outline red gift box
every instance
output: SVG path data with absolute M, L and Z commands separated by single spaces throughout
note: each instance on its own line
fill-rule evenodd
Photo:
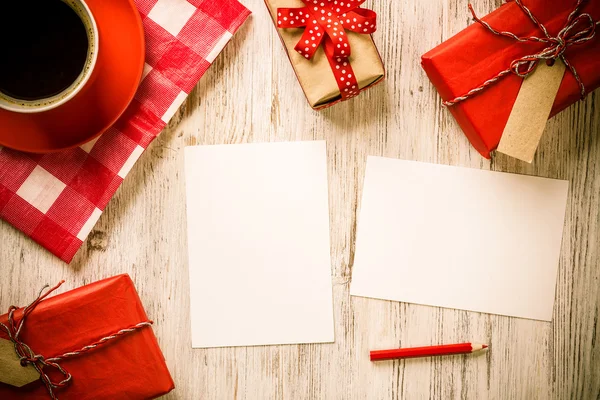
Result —
M 27 317 L 18 339 L 28 345 L 35 354 L 43 355 L 46 359 L 82 348 L 120 331 L 140 324 L 148 320 L 135 288 L 129 276 L 125 274 L 99 281 L 41 301 Z M 73 376 L 67 387 L 54 389 L 54 394 L 57 398 L 82 400 L 89 399 L 150 399 L 166 394 L 175 387 L 166 365 L 164 358 L 151 327 L 145 326 L 128 333 L 121 335 L 90 350 L 58 362 L 63 369 Z M 39 380 L 23 387 L 17 388 L 0 383 L 0 399 L 34 399 L 47 400 L 52 398 L 43 382 Z M 56 383 L 64 377 L 52 368 L 44 367 L 43 371 Z M 14 319 L 17 324 L 23 317 L 23 308 L 15 312 Z M 8 315 L 2 315 L 0 322 L 8 326 Z M 8 340 L 8 335 L 0 328 L 0 337 Z
M 538 42 L 518 42 L 509 38 L 493 34 L 481 24 L 474 24 L 422 56 L 422 66 L 444 101 L 449 101 L 465 94 L 510 67 L 512 62 L 525 56 L 539 53 L 549 45 Z M 489 158 L 491 152 L 497 148 L 521 86 L 523 79 L 516 74 L 510 73 L 470 98 L 448 108 L 472 144 L 484 157 Z M 568 47 L 564 55 L 576 70 L 588 94 L 600 86 L 600 26 L 596 26 L 596 36 L 584 44 Z M 510 1 L 481 20 L 498 30 L 511 32 L 520 37 L 546 37 L 515 1 Z M 554 37 L 565 27 L 566 21 L 577 5 L 577 0 L 548 1 L 544 0 L 528 0 L 525 4 L 536 18 L 546 27 L 550 35 Z M 581 99 L 580 85 L 568 68 L 551 111 L 550 118 Z M 600 0 L 583 2 L 580 13 L 589 13 L 596 23 L 600 18 Z M 585 28 L 581 24 L 577 29 Z

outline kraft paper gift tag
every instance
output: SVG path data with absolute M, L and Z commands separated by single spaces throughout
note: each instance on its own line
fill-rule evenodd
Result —
M 534 72 L 524 80 L 510 115 L 497 150 L 502 153 L 526 162 L 531 163 L 533 159 L 538 146 L 567 67 L 561 60 L 557 60 L 553 66 L 549 66 L 544 62 L 540 62 Z
M 0 382 L 17 387 L 21 387 L 37 380 L 41 377 L 32 365 L 22 366 L 15 352 L 13 343 L 7 340 L 0 338 Z

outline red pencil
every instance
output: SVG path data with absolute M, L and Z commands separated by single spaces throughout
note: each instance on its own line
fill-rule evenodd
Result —
M 409 358 L 424 357 L 448 355 L 461 354 L 466 354 L 480 351 L 488 347 L 486 344 L 461 343 L 463 344 L 440 345 L 436 346 L 419 347 L 387 350 L 378 350 L 370 352 L 370 361 L 378 361 Z

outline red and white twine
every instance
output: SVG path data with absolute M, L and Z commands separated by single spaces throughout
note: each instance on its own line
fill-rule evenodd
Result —
M 66 387 L 72 379 L 72 375 L 58 364 L 59 361 L 82 354 L 119 337 L 152 325 L 152 321 L 141 322 L 133 326 L 120 330 L 78 350 L 68 352 L 61 355 L 48 358 L 36 353 L 26 344 L 19 337 L 27 317 L 37 306 L 42 301 L 51 293 L 60 287 L 64 282 L 64 280 L 44 293 L 44 291 L 49 285 L 44 286 L 36 299 L 23 310 L 23 315 L 20 321 L 16 322 L 14 316 L 17 307 L 11 306 L 8 311 L 8 326 L 0 322 L 0 327 L 7 335 L 9 339 L 13 344 L 17 355 L 22 366 L 32 365 L 38 372 L 47 389 L 51 399 L 58 400 L 53 390 Z M 62 373 L 63 379 L 58 382 L 52 381 L 46 372 L 44 368 L 52 368 Z
M 582 7 L 586 0 L 578 0 L 574 9 L 568 17 L 565 25 L 556 36 L 552 36 L 547 29 L 533 14 L 530 9 L 523 4 L 521 0 L 515 0 L 516 3 L 535 25 L 542 31 L 545 36 L 541 38 L 536 36 L 520 37 L 511 32 L 496 30 L 488 23 L 478 18 L 471 4 L 469 4 L 469 9 L 473 16 L 474 20 L 495 35 L 509 38 L 519 42 L 534 42 L 543 43 L 547 45 L 543 50 L 535 54 L 522 57 L 511 62 L 510 67 L 500 72 L 495 76 L 465 94 L 448 101 L 443 101 L 444 106 L 449 107 L 468 99 L 499 81 L 504 77 L 512 73 L 523 78 L 534 72 L 539 62 L 543 60 L 549 65 L 553 65 L 557 59 L 561 59 L 573 75 L 580 87 L 581 99 L 586 96 L 586 88 L 575 68 L 565 56 L 566 50 L 571 47 L 584 44 L 590 41 L 595 37 L 596 27 L 600 25 L 600 21 L 595 21 L 589 13 L 580 13 Z

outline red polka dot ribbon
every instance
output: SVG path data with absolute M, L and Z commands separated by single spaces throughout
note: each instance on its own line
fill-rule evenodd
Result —
M 302 0 L 307 6 L 300 8 L 277 8 L 277 28 L 305 28 L 304 34 L 294 49 L 307 59 L 312 59 L 318 48 L 323 42 L 325 53 L 330 64 L 340 90 L 342 100 L 354 97 L 359 93 L 358 83 L 349 61 L 351 49 L 345 30 L 363 34 L 371 34 L 376 31 L 376 12 L 359 7 L 366 0 Z

